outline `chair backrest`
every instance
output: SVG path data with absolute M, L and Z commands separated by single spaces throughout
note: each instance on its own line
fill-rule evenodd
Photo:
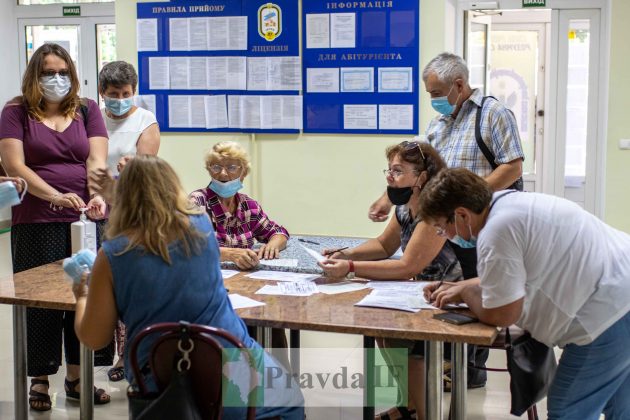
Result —
M 138 348 L 143 341 L 153 336 L 155 340 L 152 345 L 149 355 L 149 368 L 160 393 L 168 386 L 175 369 L 182 370 L 188 370 L 195 394 L 194 399 L 198 408 L 204 419 L 221 419 L 222 414 L 223 352 L 223 347 L 216 337 L 220 337 L 230 343 L 234 348 L 245 349 L 242 343 L 227 331 L 218 328 L 188 323 L 182 321 L 178 323 L 161 323 L 150 326 L 141 331 L 134 339 L 129 354 L 131 368 L 139 389 L 140 395 L 148 395 L 144 377 L 138 364 L 137 355 Z M 251 389 L 257 385 L 258 377 L 255 369 L 250 369 L 251 375 L 250 379 Z M 247 420 L 255 419 L 255 404 L 250 403 L 247 412 Z M 251 355 L 246 351 L 242 351 L 251 359 L 247 361 L 252 365 Z

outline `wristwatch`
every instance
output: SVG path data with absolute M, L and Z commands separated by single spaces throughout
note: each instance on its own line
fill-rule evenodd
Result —
M 349 270 L 345 277 L 348 279 L 354 279 L 355 277 L 355 268 L 354 264 L 352 260 L 348 260 L 349 268 Z

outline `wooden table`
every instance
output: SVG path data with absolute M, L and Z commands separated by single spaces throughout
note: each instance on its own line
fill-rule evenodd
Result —
M 266 302 L 265 306 L 237 310 L 247 324 L 254 326 L 332 332 L 363 335 L 366 344 L 372 343 L 375 337 L 397 338 L 426 341 L 425 353 L 427 382 L 427 398 L 426 419 L 442 419 L 442 370 L 443 342 L 453 342 L 453 382 L 452 397 L 454 401 L 452 419 L 465 419 L 466 369 L 466 343 L 490 346 L 497 334 L 497 328 L 478 323 L 456 326 L 432 319 L 433 311 L 421 311 L 416 313 L 352 306 L 370 291 L 364 290 L 334 295 L 317 294 L 307 297 L 255 295 L 256 290 L 269 282 L 249 279 L 241 273 L 224 281 L 231 293 L 236 293 Z M 26 307 L 34 307 L 67 310 L 74 310 L 75 302 L 70 283 L 65 279 L 60 261 L 0 278 L 0 303 L 14 305 L 15 409 L 16 419 L 27 419 L 26 346 Z M 93 416 L 93 353 L 82 345 L 81 352 L 81 395 L 89 397 L 81 399 L 81 419 L 91 420 Z M 326 282 L 331 280 L 321 278 L 316 282 Z

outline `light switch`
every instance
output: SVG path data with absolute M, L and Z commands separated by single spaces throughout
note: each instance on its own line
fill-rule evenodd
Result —
M 619 142 L 619 148 L 622 149 L 630 149 L 630 139 L 620 139 Z

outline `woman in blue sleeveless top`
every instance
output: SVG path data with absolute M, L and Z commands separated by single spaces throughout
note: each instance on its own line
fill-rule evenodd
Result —
M 142 329 L 156 323 L 184 321 L 221 328 L 228 331 L 250 349 L 261 348 L 248 334 L 244 323 L 233 309 L 224 286 L 219 264 L 219 249 L 210 221 L 204 211 L 190 203 L 174 170 L 164 161 L 157 157 L 144 155 L 129 162 L 115 186 L 115 204 L 111 211 L 107 233 L 108 241 L 104 242 L 92 269 L 89 290 L 84 283 L 73 288 L 77 299 L 75 328 L 80 341 L 90 348 L 98 349 L 109 343 L 119 316 L 126 326 L 130 343 Z M 257 408 L 257 418 L 278 416 L 291 420 L 304 418 L 303 399 L 297 384 L 293 381 L 289 387 L 282 380 L 282 385 L 264 386 L 264 407 Z M 224 419 L 244 419 L 244 408 L 224 407 Z M 258 360 L 259 367 L 284 369 L 266 352 L 262 360 Z M 148 359 L 150 343 L 139 349 L 139 365 L 144 366 Z M 125 352 L 125 372 L 130 384 L 134 384 L 126 347 Z M 156 390 L 149 372 L 147 379 L 150 389 Z

